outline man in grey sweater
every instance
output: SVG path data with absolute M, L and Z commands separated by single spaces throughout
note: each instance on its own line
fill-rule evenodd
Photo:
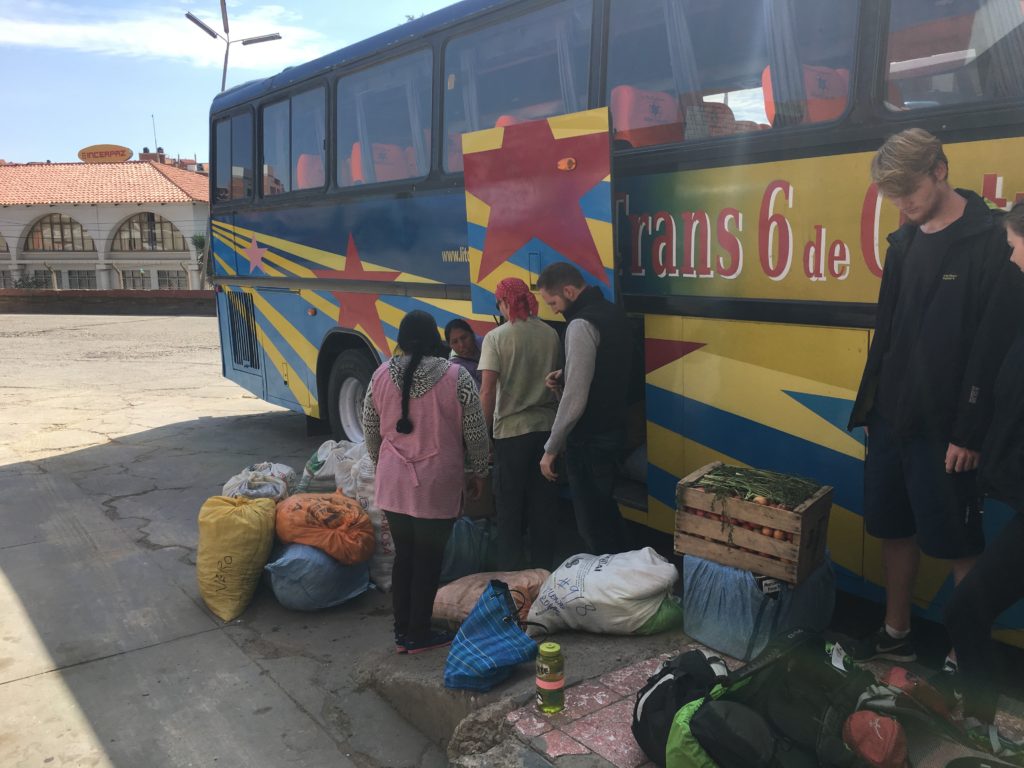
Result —
M 550 482 L 557 479 L 554 463 L 558 455 L 564 452 L 578 529 L 590 554 L 607 554 L 628 550 L 625 526 L 613 494 L 618 462 L 625 445 L 625 419 L 632 354 L 629 322 L 621 308 L 607 301 L 597 287 L 587 287 L 580 272 L 571 264 L 557 263 L 549 266 L 540 274 L 537 284 L 541 297 L 553 312 L 562 314 L 569 322 L 565 334 L 565 365 L 563 371 L 552 371 L 547 378 L 547 385 L 561 396 L 556 417 L 540 463 L 541 472 Z

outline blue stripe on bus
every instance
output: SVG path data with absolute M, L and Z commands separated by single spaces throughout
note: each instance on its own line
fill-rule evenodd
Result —
M 846 431 L 854 401 L 849 399 L 831 397 L 787 390 L 783 390 L 786 394 L 811 411 L 841 431 Z M 857 428 L 850 432 L 851 436 L 863 444 L 865 444 L 864 428 Z
M 669 507 L 674 509 L 676 505 L 676 489 L 678 482 L 681 478 L 677 477 L 649 462 L 647 473 L 647 486 L 649 495 Z
M 587 218 L 610 223 L 612 212 L 611 198 L 611 184 L 603 181 L 597 184 L 580 198 L 580 205 L 584 214 Z
M 482 251 L 484 246 L 487 229 L 484 227 L 473 223 L 467 222 L 467 236 L 468 247 Z
M 648 384 L 646 390 L 646 410 L 650 421 L 707 447 L 755 467 L 803 476 L 834 487 L 834 499 L 836 503 L 858 514 L 863 512 L 863 462 L 799 437 Z

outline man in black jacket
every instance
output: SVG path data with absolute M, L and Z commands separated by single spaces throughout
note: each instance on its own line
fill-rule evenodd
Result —
M 540 466 L 542 474 L 551 481 L 557 480 L 553 461 L 564 451 L 578 529 L 590 554 L 602 555 L 628 550 L 623 521 L 613 494 L 618 462 L 625 447 L 625 421 L 632 356 L 632 340 L 628 319 L 621 308 L 606 300 L 597 287 L 587 287 L 580 271 L 568 263 L 556 263 L 545 268 L 538 277 L 537 285 L 542 298 L 549 307 L 566 318 L 564 371 L 553 371 L 548 377 L 548 386 L 561 396 L 556 415 Z
M 962 580 L 984 547 L 976 475 L 979 453 L 991 416 L 994 379 L 1011 338 L 1008 331 L 1015 305 L 1005 232 L 981 197 L 970 191 L 950 187 L 947 161 L 940 140 L 923 129 L 910 129 L 890 137 L 872 159 L 872 177 L 885 197 L 896 205 L 907 222 L 890 236 L 878 303 L 876 329 L 849 426 L 865 426 L 869 438 L 865 472 L 865 526 L 868 534 L 881 539 L 886 591 L 886 624 L 852 650 L 855 659 L 883 658 L 906 662 L 917 658 L 910 634 L 911 595 L 921 553 L 951 561 L 955 582 Z M 955 672 L 955 660 L 949 658 L 945 670 Z

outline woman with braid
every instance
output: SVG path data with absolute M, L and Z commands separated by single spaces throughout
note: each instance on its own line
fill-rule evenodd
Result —
M 393 575 L 393 604 L 395 643 L 399 653 L 417 653 L 451 643 L 451 634 L 431 630 L 432 608 L 439 581 L 444 549 L 461 508 L 464 485 L 469 498 L 478 498 L 488 469 L 489 444 L 476 387 L 467 370 L 436 355 L 444 353 L 435 319 L 426 312 L 412 311 L 402 319 L 397 339 L 399 352 L 375 371 L 365 395 L 363 417 L 367 451 L 377 467 L 375 486 L 377 507 L 384 509 L 395 547 Z

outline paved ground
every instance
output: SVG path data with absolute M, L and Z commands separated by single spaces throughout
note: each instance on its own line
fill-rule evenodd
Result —
M 559 634 L 569 665 L 568 711 L 546 722 L 532 714 L 530 669 L 521 669 L 509 683 L 484 696 L 448 692 L 440 685 L 444 653 L 402 658 L 391 653 L 388 597 L 372 592 L 345 606 L 311 615 L 286 611 L 263 589 L 241 619 L 226 625 L 206 611 L 195 583 L 196 516 L 202 502 L 244 465 L 270 459 L 300 467 L 321 439 L 305 437 L 303 417 L 263 403 L 221 377 L 214 319 L 0 314 L 0 633 L 0 766 L 177 766 L 271 768 L 282 766 L 435 767 L 449 764 L 442 745 L 451 735 L 459 767 L 554 766 L 565 768 L 634 768 L 646 762 L 627 732 L 632 695 L 661 658 L 689 642 L 678 632 L 643 639 Z M 852 616 L 878 613 L 877 605 L 859 611 L 844 600 L 838 624 L 852 632 Z M 1015 702 L 1004 723 L 1020 736 L 1020 707 Z M 939 638 L 932 655 L 941 660 L 944 639 Z
M 273 459 L 300 467 L 320 440 L 305 437 L 303 417 L 267 405 L 221 377 L 214 318 L 3 315 L 0 319 L 0 664 L 0 766 L 219 766 L 360 766 L 446 766 L 443 750 L 397 715 L 377 694 L 356 684 L 353 670 L 365 656 L 378 654 L 391 629 L 387 597 L 372 593 L 338 609 L 312 614 L 286 612 L 264 591 L 239 621 L 225 625 L 206 611 L 195 584 L 196 515 L 204 498 L 217 493 L 224 480 L 254 460 Z

